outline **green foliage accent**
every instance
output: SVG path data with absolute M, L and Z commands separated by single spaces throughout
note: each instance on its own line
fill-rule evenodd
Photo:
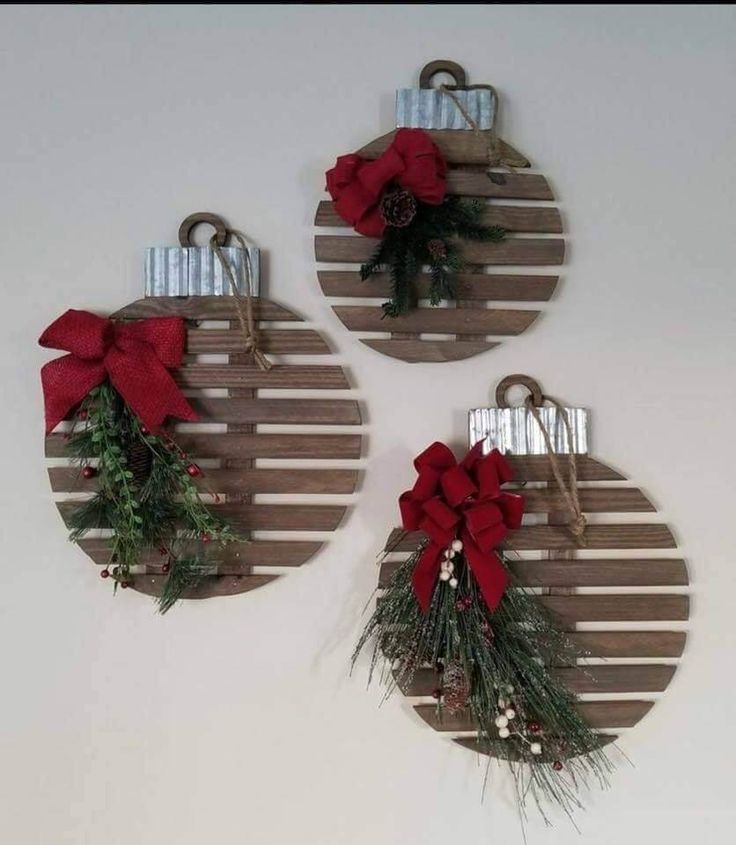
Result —
M 418 202 L 416 215 L 409 225 L 402 227 L 387 226 L 380 243 L 372 257 L 360 267 L 361 280 L 366 280 L 376 273 L 387 270 L 392 284 L 392 298 L 383 305 L 385 316 L 395 317 L 415 307 L 417 297 L 413 284 L 424 266 L 429 266 L 430 284 L 429 297 L 432 305 L 438 305 L 443 299 L 456 299 L 456 289 L 453 276 L 464 268 L 465 264 L 457 239 L 486 242 L 500 242 L 506 237 L 503 227 L 485 225 L 482 221 L 485 204 L 478 200 L 466 200 L 450 195 L 438 206 Z
M 99 489 L 92 498 L 79 504 L 70 518 L 70 540 L 77 541 L 93 529 L 112 529 L 110 561 L 115 588 L 129 581 L 144 552 L 151 549 L 163 549 L 170 571 L 159 604 L 160 611 L 165 614 L 187 588 L 194 585 L 192 571 L 204 571 L 206 557 L 201 549 L 192 557 L 188 549 L 196 539 L 223 544 L 239 539 L 226 524 L 214 516 L 202 501 L 196 486 L 186 468 L 192 463 L 170 438 L 153 434 L 145 430 L 114 388 L 107 382 L 89 392 L 82 406 L 84 420 L 80 428 L 73 431 L 67 443 L 67 453 L 81 466 L 96 466 Z M 144 445 L 151 457 L 142 478 L 130 460 L 132 449 Z M 213 564 L 209 560 L 205 567 L 210 572 Z
M 435 667 L 438 689 L 442 689 L 443 668 L 460 665 L 469 684 L 467 710 L 476 728 L 479 748 L 507 762 L 515 782 L 521 816 L 526 817 L 526 802 L 530 797 L 547 822 L 546 801 L 556 803 L 569 815 L 582 806 L 577 790 L 594 780 L 604 787 L 613 765 L 604 751 L 598 748 L 598 738 L 577 712 L 575 696 L 549 672 L 548 666 L 573 665 L 582 654 L 556 624 L 532 592 L 512 583 L 493 614 L 488 610 L 461 553 L 453 559 L 458 586 L 453 590 L 446 582 L 438 581 L 428 613 L 423 614 L 416 600 L 411 581 L 412 572 L 422 551 L 421 546 L 397 570 L 366 626 L 353 653 L 353 664 L 370 643 L 370 680 L 379 666 L 389 695 L 395 687 L 406 688 L 419 668 Z M 500 698 L 517 713 L 509 723 L 510 736 L 502 740 L 494 720 L 506 709 L 499 705 Z M 532 742 L 542 743 L 541 756 L 531 752 Z M 564 760 L 564 768 L 557 772 L 551 764 Z M 437 712 L 442 719 L 444 704 L 440 697 Z M 530 730 L 529 723 L 539 723 L 540 733 Z

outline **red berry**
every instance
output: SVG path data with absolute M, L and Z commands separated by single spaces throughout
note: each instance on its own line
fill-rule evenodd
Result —
M 108 578 L 110 575 L 109 569 L 105 568 L 100 573 L 100 577 L 104 579 Z
M 89 479 L 94 478 L 97 474 L 97 469 L 91 466 L 85 466 L 82 470 L 82 474 L 85 479 Z
M 460 599 L 455 602 L 455 607 L 457 611 L 462 612 L 466 610 L 467 608 L 467 604 L 466 606 L 464 599 Z
M 206 534 L 202 534 L 201 538 L 202 542 L 207 543 L 211 541 L 211 537 L 209 534 L 205 533 Z
M 562 770 L 564 767 L 563 768 L 563 763 L 560 761 L 555 761 L 552 765 L 553 769 L 558 772 Z
M 78 418 L 82 420 L 86 420 L 88 417 L 88 411 L 85 409 L 80 409 L 77 413 Z
M 191 477 L 195 477 L 201 474 L 201 469 L 196 464 L 192 463 L 187 466 L 186 471 Z
M 145 426 L 141 424 L 139 430 L 141 435 L 146 436 L 150 433 L 149 429 Z
M 534 721 L 528 721 L 527 726 L 528 730 L 532 733 L 540 733 L 541 727 L 538 722 Z
M 432 697 L 437 700 L 439 700 L 442 696 L 442 690 L 438 688 L 435 688 L 432 693 Z
M 126 580 L 124 580 L 120 582 L 120 584 L 121 588 L 126 589 L 130 584 L 130 582 Z
M 171 566 L 169 563 L 165 563 L 162 567 L 162 571 L 163 573 L 167 573 L 171 570 Z

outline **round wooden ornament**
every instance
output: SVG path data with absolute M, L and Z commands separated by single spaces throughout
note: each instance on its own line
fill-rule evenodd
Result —
M 507 234 L 501 242 L 460 241 L 465 267 L 456 277 L 456 297 L 435 308 L 429 305 L 430 275 L 424 271 L 416 282 L 416 308 L 395 317 L 385 317 L 380 302 L 391 296 L 392 282 L 388 273 L 381 273 L 362 281 L 359 267 L 376 252 L 377 239 L 334 230 L 348 227 L 330 201 L 319 202 L 314 224 L 324 230 L 315 236 L 315 256 L 319 265 L 318 278 L 324 294 L 330 298 L 367 300 L 358 304 L 335 303 L 333 310 L 348 330 L 363 334 L 361 341 L 378 352 L 408 362 L 441 362 L 465 359 L 497 346 L 501 337 L 521 334 L 540 315 L 538 304 L 551 299 L 559 278 L 547 269 L 563 263 L 565 248 L 561 216 L 547 179 L 541 173 L 518 169 L 531 167 L 529 161 L 497 136 L 498 96 L 492 85 L 467 85 L 465 70 L 453 61 L 431 61 L 421 72 L 419 89 L 400 89 L 396 97 L 396 127 L 420 128 L 429 134 L 447 163 L 447 194 L 484 202 L 483 223 L 501 227 Z M 385 152 L 396 136 L 396 130 L 365 145 L 357 154 L 365 159 L 375 160 Z M 431 88 L 433 77 L 442 73 L 451 75 L 455 84 Z
M 231 232 L 219 216 L 203 213 L 190 216 L 179 229 L 180 247 L 151 247 L 146 254 L 146 296 L 114 313 L 113 319 L 123 321 L 165 316 L 179 316 L 187 320 L 186 353 L 182 367 L 171 373 L 200 418 L 196 423 L 177 424 L 172 432 L 175 442 L 202 471 L 196 482 L 213 513 L 227 522 L 242 540 L 204 553 L 215 561 L 206 580 L 183 596 L 196 599 L 243 593 L 271 582 L 289 568 L 306 563 L 340 524 L 347 510 L 346 496 L 355 492 L 358 480 L 357 460 L 361 454 L 361 412 L 344 369 L 330 359 L 331 349 L 322 334 L 291 309 L 260 296 L 260 251 L 248 244 L 244 256 L 240 248 L 226 245 Z M 59 494 L 57 506 L 67 524 L 80 494 L 95 490 L 96 478 L 86 478 L 68 461 L 63 431 L 48 434 L 45 447 L 52 490 Z M 158 550 L 150 548 L 133 573 L 128 587 L 149 595 L 160 596 L 166 577 Z M 259 353 L 267 356 L 269 367 L 257 366 L 253 350 L 245 351 L 241 322 L 242 299 L 234 295 L 219 251 L 241 296 L 249 290 Z M 106 567 L 110 560 L 110 540 L 104 535 L 79 540 L 79 545 L 95 564 Z M 195 246 L 190 238 L 194 228 L 202 223 L 214 226 L 213 246 Z
M 527 406 L 509 407 L 505 393 L 513 386 L 526 386 L 564 469 L 569 458 L 568 442 L 558 409 L 549 405 L 537 382 L 527 376 L 513 375 L 500 382 L 497 392 L 497 407 L 469 411 L 469 444 L 483 443 L 484 454 L 495 448 L 505 454 L 515 472 L 515 483 L 527 503 L 523 526 L 508 535 L 500 550 L 516 584 L 540 592 L 541 600 L 586 657 L 573 665 L 553 669 L 578 699 L 579 712 L 599 735 L 601 747 L 615 740 L 621 732 L 633 727 L 647 714 L 672 679 L 687 640 L 683 624 L 689 619 L 688 574 L 684 560 L 675 556 L 677 543 L 669 526 L 653 518 L 657 509 L 645 493 L 631 484 L 623 473 L 588 455 L 589 426 L 585 409 L 565 408 L 571 424 L 579 503 L 587 522 L 581 544 L 571 531 L 570 514 L 555 479 L 547 445 Z M 410 683 L 400 686 L 418 716 L 432 728 L 448 735 L 460 746 L 488 755 L 488 745 L 478 739 L 474 722 L 469 711 L 450 712 L 431 698 L 443 682 L 435 667 L 417 669 Z M 381 567 L 379 587 L 387 586 L 393 574 L 423 540 L 423 534 L 394 529 L 385 544 L 386 557 Z

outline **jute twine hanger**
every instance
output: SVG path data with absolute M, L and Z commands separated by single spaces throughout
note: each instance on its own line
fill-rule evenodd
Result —
M 488 132 L 488 143 L 487 152 L 489 168 L 500 167 L 513 171 L 513 168 L 529 167 L 531 163 L 527 159 L 499 138 L 496 129 L 500 107 L 500 99 L 495 87 L 489 84 L 480 84 L 468 85 L 465 71 L 458 63 L 448 60 L 436 60 L 425 66 L 420 75 L 420 88 L 430 89 L 432 77 L 438 73 L 446 73 L 453 77 L 455 84 L 440 84 L 437 89 L 450 98 L 474 133 L 480 137 L 483 131 Z M 455 92 L 459 90 L 480 90 L 490 90 L 494 106 L 492 123 L 489 130 L 482 130 Z
M 252 266 L 245 236 L 239 230 L 227 228 L 227 236 L 235 238 L 241 248 L 241 266 L 245 283 L 245 296 L 238 289 L 236 280 L 229 262 L 223 252 L 219 242 L 217 232 L 210 240 L 210 245 L 217 256 L 228 279 L 234 300 L 243 338 L 244 351 L 252 356 L 260 369 L 266 371 L 272 367 L 271 363 L 259 347 L 259 337 L 253 313 L 252 290 Z
M 507 389 L 514 384 L 521 384 L 531 391 L 525 400 L 525 406 L 535 420 L 542 434 L 547 450 L 547 454 L 554 479 L 559 489 L 570 517 L 569 529 L 579 546 L 586 546 L 585 534 L 587 522 L 580 505 L 577 483 L 578 479 L 576 458 L 573 440 L 572 428 L 566 408 L 555 398 L 543 394 L 537 382 L 527 376 L 521 375 L 513 375 L 502 380 L 496 389 L 497 406 L 508 407 L 504 399 Z M 567 460 L 569 476 L 565 479 L 560 463 L 560 456 L 556 451 L 549 431 L 541 419 L 539 408 L 546 402 L 554 406 L 565 428 L 568 451 Z

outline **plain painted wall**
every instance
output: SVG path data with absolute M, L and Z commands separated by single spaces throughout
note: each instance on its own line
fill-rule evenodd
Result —
M 579 837 L 563 819 L 550 831 L 531 821 L 531 843 L 723 843 L 733 838 L 735 560 L 733 554 L 735 247 L 734 239 L 736 14 L 730 7 L 440 6 L 7 6 L 0 10 L 1 363 L 3 374 L 0 763 L 3 842 L 15 845 L 139 845 L 215 843 L 345 845 L 521 842 L 508 781 L 501 776 L 480 803 L 482 773 L 473 757 L 420 724 L 398 697 L 379 709 L 380 690 L 365 691 L 365 672 L 348 678 L 348 658 L 376 577 L 375 555 L 396 517 L 395 497 L 413 478 L 409 459 L 433 438 L 463 443 L 465 409 L 486 402 L 492 384 L 509 372 L 530 372 L 553 394 L 593 410 L 593 452 L 628 473 L 650 494 L 676 531 L 692 575 L 694 600 L 689 645 L 676 679 L 650 715 L 622 744 L 635 766 L 618 768 L 608 792 L 590 794 Z M 181 607 L 162 621 L 139 595 L 113 599 L 84 556 L 67 543 L 50 494 L 42 456 L 42 406 L 37 369 L 50 356 L 34 344 L 42 328 L 68 306 L 109 311 L 140 296 L 142 248 L 173 242 L 179 220 L 202 207 L 218 211 L 247 231 L 268 253 L 267 292 L 315 321 L 342 355 L 367 409 L 366 477 L 352 514 L 323 555 L 273 585 L 242 597 Z M 569 232 L 569 258 L 558 295 L 532 330 L 492 352 L 455 365 L 410 367 L 372 353 L 341 327 L 318 289 L 312 255 L 312 216 L 333 158 L 391 129 L 393 90 L 412 83 L 423 63 L 439 56 L 462 61 L 474 81 L 492 81 L 503 94 L 502 133 L 551 177 Z

